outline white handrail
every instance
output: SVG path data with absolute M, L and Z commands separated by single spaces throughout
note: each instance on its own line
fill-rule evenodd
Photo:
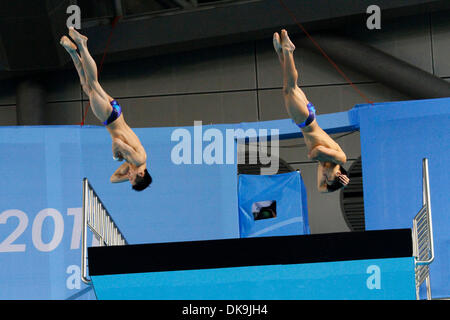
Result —
M 422 162 L 422 199 L 423 206 L 413 220 L 413 247 L 415 259 L 416 287 L 416 298 L 419 299 L 419 293 L 420 287 L 424 280 L 426 280 L 427 295 L 427 299 L 431 300 L 431 290 L 429 270 L 429 266 L 433 261 L 435 257 L 431 208 L 430 192 L 429 183 L 428 159 L 424 158 Z
M 122 234 L 103 204 L 93 188 L 90 184 L 87 178 L 83 178 L 83 206 L 82 229 L 81 267 L 81 279 L 85 284 L 90 284 L 91 280 L 87 276 L 87 228 L 89 227 L 101 246 L 124 245 L 128 244 L 125 238 Z

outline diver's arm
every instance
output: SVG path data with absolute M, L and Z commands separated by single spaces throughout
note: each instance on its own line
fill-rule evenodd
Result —
M 126 162 L 125 162 L 114 172 L 110 179 L 111 183 L 118 183 L 123 182 L 128 180 L 128 175 L 127 175 L 129 168 L 129 164 Z
M 337 164 L 342 165 L 347 161 L 345 153 L 341 151 L 339 151 L 332 149 L 319 145 L 313 149 L 309 152 L 308 157 L 309 159 L 318 161 L 327 162 L 332 162 Z
M 317 187 L 319 192 L 325 193 L 328 191 L 327 186 L 326 179 L 323 173 L 323 169 L 321 165 L 319 164 L 318 163 L 317 172 Z
M 123 159 L 136 166 L 139 166 L 146 162 L 146 156 L 143 152 L 138 152 L 131 147 L 120 139 L 114 139 L 113 142 L 113 155 L 115 156 L 117 155 Z

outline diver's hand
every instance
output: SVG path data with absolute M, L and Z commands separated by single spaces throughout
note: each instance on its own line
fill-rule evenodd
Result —
M 116 152 L 113 156 L 113 160 L 118 161 L 123 161 L 124 159 L 121 153 L 120 152 Z
M 346 175 L 342 174 L 338 174 L 337 177 L 338 175 L 339 180 L 342 184 L 346 186 L 347 185 L 349 184 L 350 180 Z

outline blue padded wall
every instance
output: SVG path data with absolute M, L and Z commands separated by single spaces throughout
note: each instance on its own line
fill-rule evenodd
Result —
M 171 160 L 171 150 L 179 142 L 170 140 L 175 128 L 150 128 L 134 129 L 148 152 L 148 167 L 153 179 L 151 187 L 141 192 L 135 192 L 129 183 L 111 184 L 109 178 L 120 164 L 112 159 L 111 140 L 107 131 L 101 127 L 58 126 L 50 127 L 0 127 L 0 138 L 2 178 L 0 182 L 0 291 L 0 299 L 64 299 L 71 298 L 94 299 L 93 292 L 79 280 L 82 191 L 82 177 L 88 178 L 130 244 L 232 238 L 239 238 L 239 230 L 237 202 L 237 164 L 189 164 L 176 165 Z M 213 127 L 222 133 L 227 126 L 219 125 Z M 193 127 L 186 127 L 187 131 L 194 135 Z M 203 142 L 204 148 L 211 142 Z M 212 127 L 204 126 L 203 131 Z M 91 238 L 87 243 L 91 247 Z
M 202 164 L 177 166 L 170 161 L 170 153 L 176 142 L 170 141 L 174 128 L 145 128 L 135 130 L 148 152 L 150 171 L 154 179 L 152 187 L 141 194 L 133 191 L 128 184 L 111 185 L 108 179 L 119 164 L 111 160 L 111 143 L 107 131 L 100 127 L 59 126 L 55 127 L 0 127 L 0 137 L 2 178 L 0 184 L 0 288 L 0 299 L 40 299 L 93 298 L 93 293 L 79 279 L 81 215 L 81 179 L 87 176 L 130 243 L 142 243 L 229 238 L 239 238 L 236 164 L 224 165 L 212 165 Z M 448 182 L 450 178 L 448 167 L 450 144 L 450 99 L 436 99 L 359 106 L 347 112 L 318 116 L 318 123 L 329 133 L 360 129 L 366 217 L 366 226 L 368 230 L 412 227 L 412 219 L 421 206 L 421 160 L 429 157 L 431 198 L 435 239 L 436 259 L 431 266 L 431 280 L 433 297 L 449 297 L 449 219 Z M 299 130 L 289 119 L 248 124 L 205 126 L 218 129 L 222 134 L 226 128 L 251 128 L 278 129 L 280 139 L 302 136 Z M 188 131 L 193 135 L 193 127 L 187 127 Z
M 307 196 L 303 180 L 299 171 L 295 171 L 287 173 L 274 175 L 249 175 L 243 174 L 239 175 L 239 182 L 238 186 L 240 233 L 240 237 L 299 235 L 310 233 L 308 219 Z M 276 213 L 276 217 L 266 219 L 256 220 L 253 214 L 255 203 L 261 203 L 265 201 L 275 201 Z
M 338 300 L 415 300 L 414 267 L 413 258 L 407 256 L 403 258 L 357 260 L 281 265 L 271 265 L 193 270 L 103 275 L 93 277 L 94 286 L 99 299 L 117 299 L 196 300 Z M 380 283 L 374 285 L 375 271 Z
M 436 257 L 430 268 L 432 294 L 434 298 L 450 296 L 450 257 L 449 253 L 450 241 L 450 211 L 449 190 L 450 172 L 449 168 L 450 150 L 450 99 L 438 99 L 362 105 L 355 109 L 359 115 L 363 177 L 366 230 L 404 228 L 412 228 L 412 220 L 422 206 L 422 159 L 428 157 L 431 200 Z

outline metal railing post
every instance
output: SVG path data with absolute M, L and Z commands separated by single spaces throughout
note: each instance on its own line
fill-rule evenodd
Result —
M 102 202 L 90 184 L 87 178 L 83 178 L 83 185 L 82 226 L 81 270 L 81 279 L 85 284 L 90 284 L 91 282 L 87 275 L 87 262 L 88 258 L 87 253 L 87 233 L 88 227 L 92 231 L 100 246 L 126 245 L 127 241 L 104 206 Z
M 81 264 L 81 279 L 85 284 L 90 284 L 91 280 L 87 278 L 87 213 L 88 213 L 87 209 L 91 205 L 87 203 L 89 198 L 87 194 L 89 191 L 88 186 L 88 182 L 85 177 L 83 180 L 83 205 L 82 216 L 82 240 L 81 257 L 82 255 Z M 88 211 L 91 212 L 91 210 Z
M 413 238 L 413 254 L 415 258 L 416 288 L 416 298 L 420 299 L 419 293 L 421 284 L 426 280 L 427 300 L 431 300 L 431 288 L 429 270 L 429 266 L 433 261 L 435 256 L 434 251 L 434 244 L 432 220 L 429 182 L 428 159 L 424 158 L 422 162 L 422 207 L 414 218 L 412 234 Z

